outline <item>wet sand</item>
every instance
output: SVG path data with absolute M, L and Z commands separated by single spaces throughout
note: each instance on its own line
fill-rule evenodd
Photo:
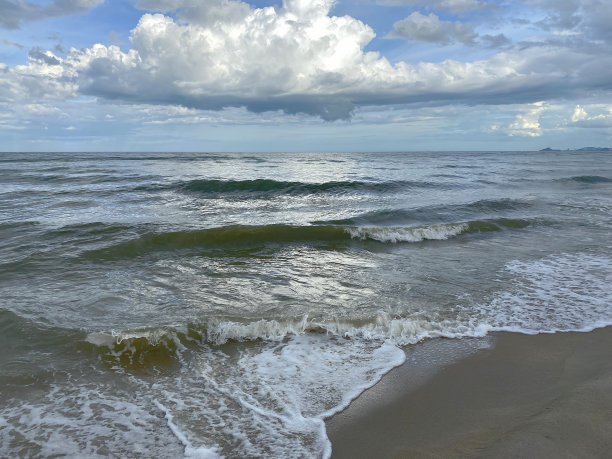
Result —
M 444 457 L 514 457 L 521 458 L 550 457 L 563 458 L 612 457 L 612 326 L 587 333 L 562 333 L 530 336 L 510 333 L 500 333 L 494 336 L 492 346 L 478 351 L 466 358 L 445 364 L 436 373 L 427 375 L 415 384 L 414 369 L 406 364 L 390 372 L 380 382 L 357 399 L 345 410 L 327 421 L 328 434 L 332 443 L 333 458 Z

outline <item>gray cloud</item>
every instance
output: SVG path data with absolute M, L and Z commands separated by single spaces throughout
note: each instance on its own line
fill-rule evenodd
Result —
M 20 44 L 9 40 L 3 39 L 3 44 L 6 46 L 10 46 L 15 47 L 19 49 L 23 49 L 26 47 Z
M 0 27 L 7 29 L 18 29 L 25 23 L 51 17 L 64 16 L 84 13 L 105 1 L 103 0 L 54 0 L 45 5 L 29 2 L 26 0 L 0 0 Z
M 253 112 L 281 111 L 292 114 L 303 113 L 329 120 L 349 119 L 356 107 L 409 104 L 416 106 L 535 103 L 540 101 L 581 98 L 586 94 L 603 94 L 612 91 L 612 54 L 542 42 L 537 45 L 511 47 L 486 59 L 472 62 L 445 61 L 438 63 L 409 64 L 405 62 L 391 63 L 377 53 L 363 51 L 374 36 L 372 29 L 354 18 L 328 16 L 333 0 L 286 0 L 284 8 L 246 9 L 240 3 L 216 0 L 215 8 L 228 7 L 227 14 L 209 14 L 210 3 L 203 7 L 205 11 L 193 24 L 159 14 L 145 14 L 131 33 L 132 49 L 125 53 L 115 46 L 96 45 L 89 49 L 71 50 L 64 59 L 47 51 L 31 50 L 28 65 L 14 67 L 0 66 L 0 100 L 71 97 L 78 93 L 97 97 L 103 101 L 136 104 L 179 105 L 190 108 L 217 110 L 229 107 L 244 107 Z M 502 44 L 504 35 L 480 39 Z M 431 33 L 430 39 L 448 39 L 448 35 Z M 453 38 L 458 39 L 458 30 L 452 29 Z M 471 34 L 466 33 L 464 40 L 469 43 Z
M 531 9 L 538 9 L 544 13 L 544 19 L 537 21 L 533 24 L 545 30 L 552 31 L 571 31 L 583 34 L 593 40 L 610 40 L 612 36 L 612 9 L 608 0 L 522 0 Z
M 439 11 L 447 11 L 453 14 L 459 14 L 477 11 L 481 11 L 498 9 L 498 7 L 495 3 L 491 2 L 476 0 L 378 0 L 378 4 L 395 5 L 399 6 L 404 5 L 410 5 L 421 6 Z
M 505 35 L 500 33 L 501 34 L 491 35 L 490 34 L 480 35 L 479 38 L 480 42 L 486 47 L 491 48 L 500 48 L 508 46 L 511 44 L 511 40 L 506 37 Z
M 435 43 L 447 44 L 456 41 L 469 45 L 473 45 L 477 34 L 470 27 L 457 21 L 442 21 L 434 14 L 424 15 L 418 12 L 414 12 L 406 18 L 395 23 L 392 30 L 389 35 L 389 38 L 403 38 Z
M 434 14 L 424 15 L 418 12 L 413 12 L 410 16 L 395 23 L 391 32 L 389 33 L 388 38 L 403 39 L 408 39 L 445 45 L 450 44 L 455 42 L 459 42 L 469 46 L 478 44 L 487 48 L 497 48 L 508 47 L 512 42 L 503 34 L 489 35 L 491 34 L 478 35 L 471 26 L 457 21 L 442 21 Z
M 197 0 L 140 0 L 136 3 L 136 7 L 144 10 L 151 11 L 168 12 L 177 11 L 177 16 L 180 20 L 193 24 L 236 23 L 242 22 L 251 13 L 251 7 L 246 3 L 240 1 L 220 0 L 208 0 L 204 2 Z
M 50 52 L 46 52 L 39 48 L 32 48 L 28 53 L 28 58 L 32 61 L 39 61 L 50 66 L 60 65 L 61 61 Z

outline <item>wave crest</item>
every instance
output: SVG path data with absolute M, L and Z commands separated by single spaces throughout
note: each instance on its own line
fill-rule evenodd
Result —
M 259 247 L 298 243 L 346 244 L 353 239 L 375 241 L 381 243 L 419 242 L 429 240 L 444 240 L 465 233 L 491 232 L 506 229 L 524 228 L 531 222 L 523 219 L 496 219 L 478 221 L 420 226 L 398 226 L 394 227 L 378 226 L 361 227 L 326 225 L 297 226 L 278 224 L 254 226 L 239 225 L 198 230 L 161 233 L 148 233 L 131 240 L 105 248 L 93 250 L 85 253 L 85 258 L 130 258 L 157 251 L 167 251 L 199 248 L 203 249 Z
M 592 184 L 611 183 L 612 179 L 607 177 L 600 176 L 594 175 L 586 175 L 582 176 L 577 176 L 566 178 L 556 180 L 563 183 L 571 183 Z
M 426 240 L 445 240 L 451 237 L 456 236 L 468 230 L 470 226 L 466 223 L 445 225 L 443 224 L 423 227 L 376 227 L 346 228 L 346 232 L 353 238 L 357 238 L 363 240 L 370 239 L 382 242 L 398 243 L 399 242 L 418 242 Z
M 198 179 L 179 183 L 136 187 L 136 191 L 156 191 L 161 190 L 178 191 L 197 194 L 204 197 L 237 196 L 247 195 L 251 198 L 259 196 L 266 197 L 276 194 L 281 195 L 307 195 L 325 193 L 331 193 L 342 194 L 352 192 L 366 192 L 383 193 L 402 189 L 425 188 L 440 186 L 431 182 L 419 181 L 395 181 L 379 182 L 357 181 L 334 181 L 315 183 L 292 181 L 280 181 L 269 179 L 235 180 Z
M 104 361 L 130 369 L 156 368 L 167 367 L 180 362 L 182 352 L 191 348 L 204 345 L 213 346 L 221 346 L 233 342 L 252 342 L 256 341 L 279 342 L 293 337 L 310 334 L 323 334 L 342 339 L 354 339 L 380 343 L 387 342 L 397 345 L 405 345 L 414 344 L 427 339 L 442 337 L 452 338 L 459 337 L 481 337 L 486 335 L 490 328 L 483 325 L 459 322 L 451 319 L 431 318 L 417 315 L 410 317 L 394 317 L 382 312 L 374 317 L 360 320 L 344 320 L 324 321 L 306 317 L 282 320 L 266 319 L 250 322 L 239 322 L 228 320 L 214 319 L 204 324 L 188 326 L 180 329 L 164 328 L 136 331 L 112 332 L 96 332 L 88 334 L 85 341 L 100 352 Z

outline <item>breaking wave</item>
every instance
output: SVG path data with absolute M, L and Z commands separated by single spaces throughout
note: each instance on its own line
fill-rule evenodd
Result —
M 419 222 L 436 223 L 442 216 L 449 215 L 461 216 L 467 220 L 480 219 L 485 216 L 516 211 L 524 211 L 533 208 L 536 203 L 521 200 L 507 199 L 499 199 L 497 200 L 481 200 L 463 204 L 432 206 L 410 209 L 390 209 L 368 212 L 351 218 L 320 221 L 314 221 L 313 224 L 323 225 L 327 224 L 334 225 L 357 225 L 361 226 L 370 224 L 391 225 L 400 222 L 409 222 L 414 221 Z
M 186 350 L 203 346 L 218 346 L 238 342 L 283 342 L 294 337 L 323 335 L 340 340 L 347 339 L 363 342 L 404 346 L 435 338 L 482 337 L 493 331 L 509 331 L 531 334 L 565 331 L 588 331 L 612 324 L 612 313 L 609 307 L 612 296 L 608 287 L 610 262 L 608 257 L 584 254 L 564 254 L 528 262 L 512 261 L 504 269 L 515 277 L 505 288 L 481 304 L 469 306 L 459 305 L 439 311 L 416 312 L 406 315 L 392 315 L 382 311 L 373 316 L 361 318 L 325 319 L 307 316 L 280 318 L 269 318 L 253 321 L 224 318 L 210 318 L 204 322 L 178 327 L 161 327 L 148 329 L 89 333 L 85 340 L 89 345 L 93 345 L 106 361 L 126 367 L 144 368 L 173 365 L 180 361 L 179 355 Z M 570 277 L 569 272 L 578 273 Z
M 444 240 L 462 234 L 501 231 L 499 230 L 525 228 L 531 224 L 529 220 L 519 219 L 507 219 L 482 220 L 458 223 L 416 226 L 382 227 L 377 226 L 359 227 L 327 225 L 298 226 L 278 224 L 253 226 L 241 225 L 213 228 L 201 230 L 158 233 L 148 233 L 131 240 L 106 248 L 93 250 L 86 253 L 87 258 L 128 258 L 142 255 L 150 252 L 200 248 L 233 248 L 298 243 L 347 243 L 354 239 L 384 243 L 401 243 L 420 242 L 430 240 Z
M 419 315 L 405 318 L 392 316 L 381 312 L 376 316 L 368 319 L 327 321 L 310 318 L 306 315 L 301 318 L 289 319 L 265 319 L 249 322 L 213 319 L 206 323 L 174 328 L 169 327 L 130 331 L 93 332 L 87 335 L 85 342 L 94 346 L 106 362 L 130 369 L 170 367 L 180 362 L 180 354 L 184 351 L 204 345 L 220 346 L 234 342 L 266 341 L 281 342 L 292 337 L 322 334 L 337 338 L 380 343 L 388 342 L 397 345 L 408 345 L 434 338 L 482 337 L 488 333 L 490 327 L 472 322 Z

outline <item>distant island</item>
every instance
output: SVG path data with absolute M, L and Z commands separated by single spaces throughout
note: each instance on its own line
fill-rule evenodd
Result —
M 567 149 L 564 151 L 570 151 L 568 150 L 577 151 L 612 151 L 612 147 L 581 147 L 583 148 L 573 150 L 571 149 Z M 564 150 L 557 149 L 553 149 L 549 147 L 542 149 L 538 151 L 545 152 L 563 151 Z

